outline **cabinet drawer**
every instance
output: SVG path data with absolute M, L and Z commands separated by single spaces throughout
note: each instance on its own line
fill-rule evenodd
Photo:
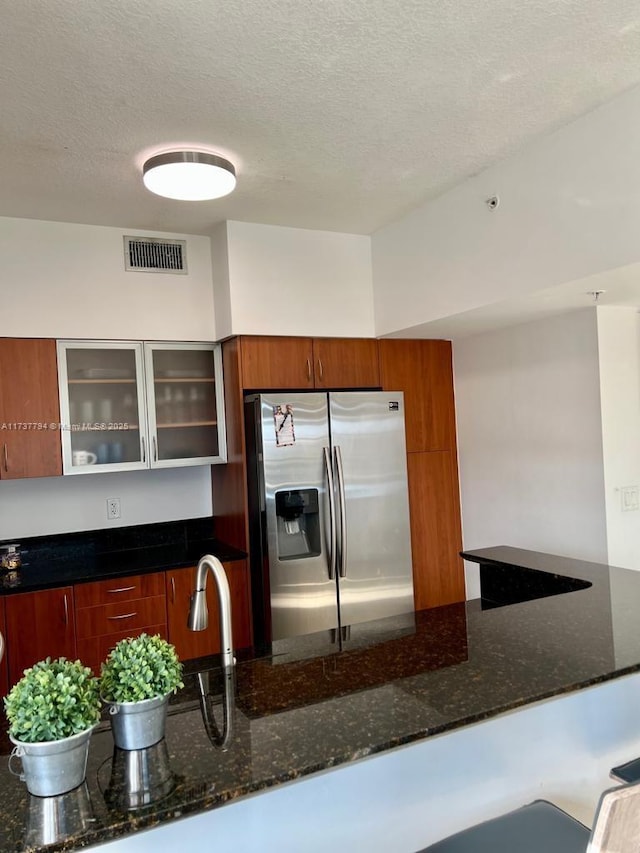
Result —
M 97 637 L 91 637 L 78 641 L 78 656 L 84 664 L 92 669 L 95 675 L 100 676 L 101 663 L 105 661 L 109 653 L 114 647 L 118 641 L 133 636 L 137 636 L 144 632 L 150 635 L 158 634 L 165 639 L 168 639 L 167 627 L 166 623 L 146 625 L 142 629 L 120 631 Z
M 166 599 L 164 595 L 160 595 L 128 601 L 118 602 L 86 608 L 77 608 L 76 617 L 77 639 L 109 635 L 117 632 L 137 630 L 138 634 L 140 629 L 148 625 L 166 623 Z
M 164 573 L 154 573 L 145 575 L 129 576 L 110 580 L 79 584 L 75 585 L 75 599 L 77 608 L 82 608 L 161 595 L 164 593 Z

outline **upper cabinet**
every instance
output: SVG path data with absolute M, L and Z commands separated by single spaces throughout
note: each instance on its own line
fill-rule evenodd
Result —
M 371 339 L 317 338 L 273 337 L 241 336 L 240 340 L 242 387 L 246 389 L 307 389 L 374 388 L 380 386 L 377 340 Z
M 445 340 L 397 340 L 385 339 L 379 341 L 381 383 L 384 390 L 404 390 L 407 452 L 456 450 L 456 433 L 451 343 Z
M 345 388 L 373 388 L 381 386 L 378 360 L 378 340 L 372 339 L 315 338 L 313 344 L 315 387 L 336 389 Z
M 58 341 L 58 363 L 62 422 L 70 427 L 62 430 L 63 473 L 83 473 L 108 470 L 115 471 L 206 464 L 226 461 L 226 449 L 220 347 L 212 344 L 71 341 Z
M 314 389 L 313 360 L 313 342 L 311 338 L 242 336 L 240 340 L 241 350 L 241 383 L 244 388 L 251 389 L 283 388 Z
M 221 353 L 220 346 L 197 344 L 144 343 L 149 429 L 151 445 L 151 467 L 174 467 L 180 465 L 207 464 L 226 461 L 226 445 Z
M 62 474 L 62 465 L 60 445 L 60 414 L 58 396 L 55 341 L 43 339 L 25 339 L 3 338 L 0 342 L 0 479 L 54 476 Z

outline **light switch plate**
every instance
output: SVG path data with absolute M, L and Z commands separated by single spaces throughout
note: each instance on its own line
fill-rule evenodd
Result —
M 621 495 L 622 511 L 636 511 L 640 509 L 640 490 L 638 485 L 634 485 L 621 488 Z

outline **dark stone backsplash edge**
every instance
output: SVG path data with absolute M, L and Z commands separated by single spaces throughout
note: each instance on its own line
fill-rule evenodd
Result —
M 207 552 L 224 561 L 245 559 L 246 554 L 215 538 L 213 516 L 193 519 L 71 533 L 24 538 L 19 543 L 23 557 L 17 580 L 11 579 L 4 571 L 0 577 L 0 595 L 39 590 L 69 584 L 108 579 L 194 565 Z M 17 540 L 5 540 L 0 545 L 8 544 Z

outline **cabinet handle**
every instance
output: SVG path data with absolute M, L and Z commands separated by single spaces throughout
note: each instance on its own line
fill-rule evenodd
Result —
M 65 626 L 68 626 L 69 621 L 68 606 L 68 600 L 66 592 L 63 597 L 64 603 L 64 622 Z
M 308 381 L 311 381 L 311 361 L 308 357 L 306 360 L 307 372 L 307 377 Z
M 137 612 L 135 611 L 133 612 L 121 615 L 112 616 L 108 616 L 107 619 L 110 620 L 120 620 L 136 616 Z
M 323 365 L 321 359 L 319 357 L 318 361 L 319 377 L 320 380 L 323 380 Z
M 145 463 L 146 461 L 146 451 L 145 440 L 144 436 L 141 436 L 141 442 L 142 462 Z
M 123 587 L 114 589 L 107 590 L 108 595 L 109 594 L 114 594 L 132 590 L 136 589 L 136 585 L 132 585 L 132 586 Z
M 5 442 L 3 446 L 4 468 L 5 472 L 8 472 L 8 454 L 7 443 Z
M 172 602 L 172 604 L 175 604 L 175 580 L 173 576 L 171 578 Z
M 153 461 L 156 462 L 158 457 L 157 454 L 157 445 L 156 436 L 154 435 L 152 439 L 153 455 Z

